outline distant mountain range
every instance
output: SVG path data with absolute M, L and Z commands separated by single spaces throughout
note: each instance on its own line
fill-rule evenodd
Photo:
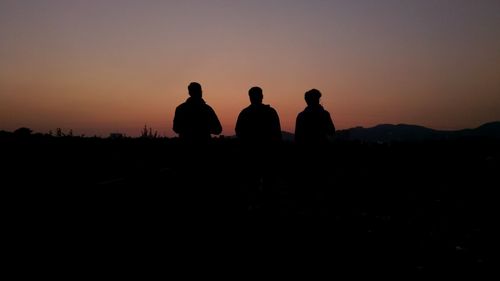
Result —
M 442 140 L 450 139 L 473 138 L 493 138 L 500 139 L 500 121 L 498 122 L 490 122 L 473 129 L 467 129 L 452 131 L 448 131 L 436 130 L 416 125 L 400 124 L 396 125 L 390 124 L 383 124 L 369 128 L 357 127 L 349 129 L 337 131 L 337 139 L 346 140 L 351 140 L 371 142 L 411 141 Z M 286 141 L 292 141 L 294 138 L 294 133 L 283 132 L 283 139 Z

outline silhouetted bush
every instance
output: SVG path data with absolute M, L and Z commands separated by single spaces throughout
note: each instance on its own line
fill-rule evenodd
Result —
M 33 131 L 32 130 L 28 128 L 22 127 L 23 128 L 18 128 L 18 129 L 14 131 L 14 133 L 16 136 L 25 137 L 30 136 Z

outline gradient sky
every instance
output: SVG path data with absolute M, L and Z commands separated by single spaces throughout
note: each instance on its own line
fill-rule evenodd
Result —
M 244 0 L 153 1 L 111 0 L 0 0 L 0 130 L 13 130 L 24 125 L 42 133 L 58 127 L 74 130 L 78 134 L 107 136 L 111 131 L 137 135 L 146 123 L 163 134 L 173 137 L 172 122 L 175 107 L 187 98 L 187 85 L 192 81 L 201 82 L 205 100 L 215 109 L 223 125 L 223 134 L 232 136 L 238 112 L 249 104 L 247 93 L 251 86 L 261 86 L 264 91 L 264 102 L 272 105 L 279 113 L 283 129 L 293 132 L 296 115 L 305 107 L 303 93 L 314 87 L 323 93 L 322 103 L 331 114 L 338 129 L 360 126 L 367 127 L 382 123 L 406 123 L 422 125 L 437 129 L 458 129 L 478 126 L 486 122 L 500 120 L 500 0 L 344 0 Z

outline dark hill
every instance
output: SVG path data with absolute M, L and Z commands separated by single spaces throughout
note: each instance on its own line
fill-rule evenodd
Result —
M 491 122 L 474 129 L 467 129 L 455 131 L 448 131 L 436 130 L 416 125 L 400 124 L 396 125 L 390 124 L 384 124 L 369 128 L 357 127 L 345 130 L 338 130 L 338 138 L 344 140 L 351 140 L 373 142 L 409 141 L 419 141 L 438 140 L 481 137 L 482 138 L 500 138 L 500 122 Z

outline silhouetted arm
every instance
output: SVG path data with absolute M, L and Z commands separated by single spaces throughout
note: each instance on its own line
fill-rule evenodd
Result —
M 279 116 L 276 111 L 276 110 L 273 109 L 272 112 L 272 130 L 273 134 L 272 138 L 275 140 L 279 141 L 282 140 L 282 134 L 281 129 Z
M 301 143 L 303 142 L 304 132 L 304 122 L 302 117 L 300 113 L 297 117 L 296 121 L 295 132 L 295 142 L 297 143 Z
M 209 119 L 210 133 L 212 134 L 219 135 L 222 131 L 222 127 L 220 122 L 215 112 L 212 108 L 209 108 Z
M 335 133 L 335 127 L 330 115 L 331 114 L 327 111 L 324 112 L 326 113 L 325 116 L 326 132 L 328 136 L 333 136 Z
M 173 129 L 177 134 L 181 134 L 183 131 L 184 125 L 184 121 L 180 111 L 179 108 L 176 108 L 176 109 L 173 122 Z
M 241 112 L 240 113 L 238 116 L 235 129 L 236 136 L 239 138 L 241 138 L 245 129 L 244 128 L 244 114 L 245 113 Z

